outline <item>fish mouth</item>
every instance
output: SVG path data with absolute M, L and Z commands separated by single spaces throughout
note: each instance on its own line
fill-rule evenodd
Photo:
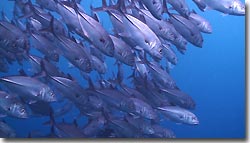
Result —
M 198 121 L 193 121 L 192 124 L 195 125 L 199 125 L 199 121 L 197 120 Z

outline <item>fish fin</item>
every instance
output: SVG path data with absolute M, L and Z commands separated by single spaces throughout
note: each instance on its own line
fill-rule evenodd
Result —
M 47 74 L 45 68 L 44 63 L 42 60 L 40 63 L 41 67 L 41 71 L 37 73 L 36 73 L 33 75 L 31 76 L 34 78 L 43 78 L 47 76 Z
M 212 10 L 212 8 L 208 6 L 207 5 L 204 9 L 204 11 Z
M 128 37 L 132 36 L 128 33 L 124 32 L 120 33 L 118 33 L 119 36 L 124 37 Z
M 163 13 L 168 13 L 166 14 L 171 15 L 168 10 L 167 5 L 167 4 L 166 0 L 163 0 Z
M 226 13 L 221 13 L 222 16 L 224 17 L 230 15 Z
M 200 10 L 204 12 L 206 7 L 207 7 L 206 3 L 201 1 L 197 2 L 196 2 L 193 0 L 196 4 Z
M 10 23 L 10 18 L 9 20 L 5 13 L 3 9 L 1 12 L 1 18 L 2 20 Z
M 8 79 L 3 77 L 4 78 L 0 78 L 1 83 L 2 82 L 6 82 L 11 83 L 16 85 L 23 86 L 23 85 Z
M 133 47 L 133 48 L 139 51 L 143 51 L 143 47 L 142 49 L 140 46 L 137 46 Z
M 44 122 L 43 125 L 49 125 L 54 126 L 55 124 L 55 119 L 53 114 L 54 114 L 53 110 L 51 110 L 50 113 L 50 117 L 49 121 Z
M 18 20 L 25 19 L 29 18 L 33 16 L 33 13 L 30 13 L 19 17 Z
M 32 100 L 28 101 L 28 104 L 33 104 L 37 102 L 36 100 Z
M 98 22 L 100 22 L 100 20 L 96 13 L 93 11 L 93 6 L 91 4 L 90 8 L 91 10 L 91 14 L 92 18 L 93 18 Z
M 68 68 L 71 69 L 76 67 L 70 62 L 68 62 Z
M 140 21 L 141 21 L 146 24 L 146 21 L 144 16 L 140 14 L 140 18 L 139 16 Z
M 192 12 L 195 14 L 197 14 L 197 13 L 193 8 Z
M 135 70 L 133 70 L 133 73 L 129 76 L 126 78 L 128 79 L 132 78 L 133 79 L 135 75 Z
M 95 90 L 95 87 L 93 82 L 90 76 L 87 74 L 82 73 L 83 78 L 88 81 L 89 87 L 89 89 L 94 90 Z

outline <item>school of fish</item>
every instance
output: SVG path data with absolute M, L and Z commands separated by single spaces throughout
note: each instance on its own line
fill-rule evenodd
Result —
M 3 9 L 1 13 L 0 24 L 0 82 L 0 137 L 5 138 L 25 137 L 36 138 L 144 138 L 176 138 L 175 133 L 170 129 L 161 125 L 162 122 L 173 122 L 191 125 L 198 125 L 199 121 L 195 114 L 190 111 L 195 109 L 196 104 L 192 97 L 180 89 L 170 73 L 172 67 L 178 63 L 176 52 L 185 54 L 188 43 L 202 49 L 204 40 L 202 34 L 211 34 L 213 30 L 210 22 L 191 9 L 185 0 L 99 0 L 102 5 L 98 7 L 91 6 L 89 14 L 84 8 L 85 0 L 6 0 L 6 3 L 13 3 L 13 17 L 7 16 Z M 238 0 L 192 0 L 201 11 L 215 10 L 226 15 L 245 16 L 245 4 Z M 39 117 L 49 117 L 42 125 L 49 128 L 49 134 L 31 131 L 27 136 L 19 136 L 8 121 L 9 118 L 23 121 Z M 78 110 L 78 115 L 71 114 L 72 123 L 64 120 L 64 115 Z M 75 73 L 79 74 L 82 79 L 59 66 L 63 65 L 68 69 L 76 69 Z M 103 21 L 109 21 L 112 25 L 112 30 L 103 27 Z M 100 12 L 108 15 L 109 19 L 100 18 Z M 17 74 L 9 74 L 11 69 L 19 72 Z M 86 118 L 85 124 L 80 122 L 80 118 Z M 14 64 L 17 68 L 13 69 Z

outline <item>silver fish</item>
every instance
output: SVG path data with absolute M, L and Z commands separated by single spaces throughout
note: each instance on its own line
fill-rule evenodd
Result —
M 45 84 L 34 78 L 23 76 L 7 76 L 9 77 L 4 77 L 0 78 L 1 83 L 5 85 L 12 92 L 17 95 L 20 95 L 21 97 L 31 101 L 30 103 L 37 100 L 41 100 L 45 101 L 50 102 L 56 101 L 56 97 L 54 93 L 49 86 Z
M 162 17 L 163 8 L 162 4 L 163 6 L 162 0 L 141 0 L 143 4 L 144 4 L 154 17 L 158 19 L 159 21 Z
M 169 119 L 179 123 L 183 123 L 192 125 L 196 125 L 200 123 L 199 122 L 198 118 L 194 114 L 187 110 L 176 106 L 167 106 L 165 107 L 160 107 L 156 108 L 161 111 L 162 111 L 163 114 Z
M 0 91 L 0 99 L 1 101 L 0 106 L 1 110 L 3 115 L 6 114 L 13 117 L 20 118 L 28 118 L 28 115 L 27 110 L 24 105 L 18 98 L 19 97 L 16 97 L 3 91 Z
M 239 0 L 219 0 L 221 1 L 213 0 L 193 0 L 197 5 L 200 9 L 201 10 L 203 11 L 211 9 L 219 11 L 225 14 L 241 16 L 244 16 L 245 14 L 245 4 L 244 4 Z

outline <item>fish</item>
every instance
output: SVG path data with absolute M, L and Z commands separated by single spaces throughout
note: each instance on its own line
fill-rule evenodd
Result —
M 54 135 L 60 138 L 73 138 L 80 137 L 84 138 L 85 137 L 82 130 L 78 127 L 77 122 L 75 119 L 73 123 L 66 123 L 63 119 L 63 122 L 59 123 L 56 122 L 54 117 L 53 114 L 52 112 L 50 115 L 50 120 L 48 122 L 42 123 L 45 125 L 51 125 L 52 130 L 50 131 L 53 131 L 49 134 Z
M 59 55 L 57 51 L 58 47 L 57 49 L 56 45 L 52 45 L 54 44 L 52 43 L 44 37 L 40 35 L 36 34 L 31 34 L 31 37 L 32 43 L 36 49 L 37 49 L 44 54 L 47 59 L 57 62 L 59 61 Z
M 167 97 L 170 102 L 183 108 L 188 109 L 194 109 L 196 105 L 196 104 L 192 97 L 178 89 L 165 89 L 161 88 L 159 91 L 163 97 Z
M 95 119 L 89 120 L 88 124 L 84 127 L 83 128 L 83 133 L 85 136 L 92 137 L 96 137 L 97 133 L 101 132 L 99 131 L 103 129 L 106 123 L 106 121 L 104 117 L 102 116 L 96 118 Z
M 99 89 L 94 92 L 96 92 L 95 96 L 96 95 L 110 106 L 128 113 L 135 111 L 135 105 L 132 101 L 132 100 L 128 98 L 120 92 L 116 90 L 108 89 Z
M 220 2 L 213 0 L 193 0 L 193 1 L 199 8 L 199 9 L 203 11 L 208 10 L 216 10 L 225 14 L 232 15 L 240 16 L 244 16 L 245 14 L 245 4 L 244 4 L 239 0 L 221 0 Z
M 157 109 L 161 111 L 162 111 L 162 112 L 166 117 L 167 118 L 171 120 L 176 121 L 178 123 L 182 123 L 192 125 L 198 125 L 199 123 L 199 121 L 197 117 L 192 113 L 185 109 L 175 106 L 168 106 L 164 107 L 158 107 Z
M 170 4 L 181 16 L 188 18 L 190 15 L 190 9 L 187 4 L 186 1 L 187 0 L 166 0 L 166 2 Z
M 134 66 L 135 62 L 135 55 L 132 49 L 132 47 L 131 47 L 121 39 L 118 38 L 114 36 L 110 35 L 111 38 L 114 44 L 115 49 L 114 52 L 114 57 L 119 61 L 125 64 L 130 66 Z
M 73 27 L 78 34 L 84 37 L 89 41 L 97 48 L 105 54 L 112 57 L 114 53 L 114 45 L 112 41 L 107 32 L 100 23 L 91 17 L 79 10 L 80 9 L 81 9 L 79 5 L 78 5 L 74 8 L 71 7 L 63 4 L 59 2 L 58 4 L 57 2 L 58 11 L 57 11 L 59 14 L 63 16 L 63 21 L 71 27 Z M 69 20 L 69 18 L 72 19 L 74 20 Z
M 142 13 L 146 24 L 153 30 L 156 35 L 166 40 L 170 41 L 174 41 L 176 36 L 172 29 L 171 24 L 163 20 L 159 20 L 153 17 L 151 13 L 150 12 L 146 10 L 140 9 L 139 11 Z
M 92 55 L 91 56 L 91 62 L 92 68 L 98 72 L 100 74 L 105 74 L 107 71 L 107 67 L 106 63 L 101 60 L 98 58 Z
M 1 42 L 0 40 L 1 46 L 3 43 L 4 49 L 13 53 L 18 53 L 27 51 L 30 47 L 29 46 L 28 38 L 26 36 L 23 31 L 14 25 L 5 21 L 0 21 L 0 34 Z
M 109 125 L 110 123 L 110 128 L 113 129 L 116 134 L 117 137 L 136 138 L 137 136 L 137 138 L 140 137 L 140 133 L 135 127 L 130 124 L 123 118 L 120 118 L 110 117 L 107 119 L 108 123 Z
M 161 87 L 162 85 L 162 87 L 166 87 L 172 89 L 178 88 L 174 80 L 165 70 L 161 68 L 157 62 L 150 62 L 146 61 L 146 64 L 149 70 L 149 71 L 154 78 L 154 81 L 155 79 L 157 85 Z
M 29 59 L 31 66 L 31 71 L 37 76 L 41 75 L 41 76 L 45 77 L 43 76 L 54 76 L 67 77 L 69 76 L 65 74 L 61 71 L 60 71 L 58 67 L 48 60 L 34 55 L 29 54 L 31 55 L 29 55 Z M 45 75 L 42 74 L 45 73 Z
M 175 28 L 184 38 L 195 46 L 202 48 L 203 44 L 203 38 L 198 28 L 191 22 L 187 19 L 177 14 L 168 14 L 170 15 L 170 19 L 169 19 L 172 24 L 173 24 Z
M 143 3 L 154 17 L 159 20 L 162 19 L 163 8 L 162 4 L 163 5 L 162 1 L 160 0 L 142 0 L 141 2 Z
M 211 34 L 212 32 L 212 27 L 210 23 L 204 18 L 199 15 L 194 11 L 192 11 L 189 16 L 188 18 L 193 24 L 197 25 L 197 26 L 201 32 Z
M 0 114 L 4 115 L 2 116 L 7 115 L 13 117 L 26 119 L 27 118 L 29 117 L 27 110 L 27 109 L 24 105 L 20 100 L 20 99 L 17 98 L 19 97 L 16 97 L 3 91 L 0 91 L 0 100 L 1 98 L 0 109 L 1 113 Z
M 150 105 L 149 105 L 145 102 L 139 99 L 135 98 L 130 98 L 133 103 L 134 103 L 135 107 L 135 111 L 133 113 L 140 115 L 140 116 L 145 118 L 148 119 L 157 120 L 158 117 L 156 113 Z
M 176 138 L 176 136 L 173 132 L 173 131 L 170 130 L 163 127 L 159 125 L 156 124 L 152 126 L 155 132 L 155 134 L 154 134 L 150 137 L 163 138 Z
M 129 38 L 135 43 L 136 43 L 138 49 L 142 49 L 153 57 L 157 59 L 162 59 L 162 50 L 161 43 L 159 39 L 153 31 L 145 24 L 138 19 L 129 14 L 125 14 L 123 18 L 123 21 L 125 29 L 127 29 L 126 32 L 122 33 L 118 33 L 118 35 L 122 37 Z M 133 36 L 133 40 L 131 39 L 132 34 Z
M 14 94 L 18 95 L 23 98 L 28 100 L 29 102 L 30 103 L 41 100 L 43 101 L 50 102 L 54 102 L 56 101 L 56 97 L 54 93 L 50 87 L 49 86 L 34 78 L 25 76 L 7 76 L 9 77 L 4 77 L 0 78 L 0 82 L 10 90 Z
M 50 76 L 49 78 L 49 82 L 55 86 L 55 87 L 59 92 L 61 94 L 65 97 L 74 102 L 76 99 L 77 101 L 79 97 L 86 96 L 83 94 L 87 94 L 86 93 L 82 87 L 77 81 L 64 77 Z
M 171 64 L 176 65 L 177 65 L 178 60 L 177 56 L 173 50 L 173 48 L 172 50 L 169 44 L 162 44 L 163 48 L 164 46 L 163 51 L 165 58 L 166 56 L 167 62 L 168 60 Z
M 64 36 L 58 35 L 56 37 L 60 45 L 60 51 L 62 51 L 64 57 L 66 58 L 75 66 L 80 70 L 84 72 L 88 73 L 92 71 L 91 58 L 88 54 L 84 49 L 84 48 L 86 48 L 81 45 L 76 43 L 70 39 Z

